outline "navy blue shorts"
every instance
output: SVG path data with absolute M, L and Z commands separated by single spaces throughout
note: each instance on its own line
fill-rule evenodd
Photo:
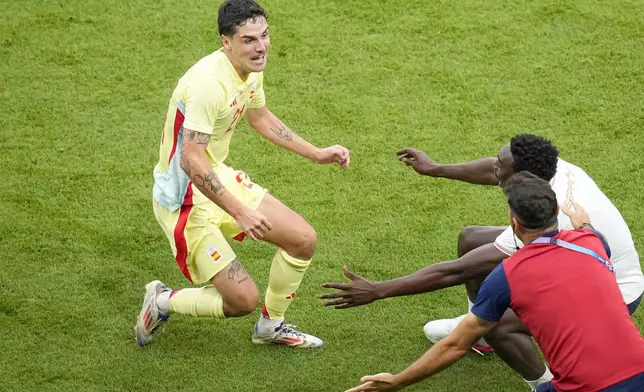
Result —
M 627 305 L 629 313 L 632 316 L 634 314 L 642 300 L 644 293 L 641 296 L 634 301 Z
M 644 392 L 644 372 L 620 382 L 602 390 L 602 392 Z M 558 392 L 553 387 L 552 383 L 548 382 L 548 383 L 540 385 L 535 392 Z

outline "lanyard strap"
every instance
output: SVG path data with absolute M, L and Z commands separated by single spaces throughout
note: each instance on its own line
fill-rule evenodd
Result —
M 565 248 L 574 251 L 588 255 L 596 259 L 605 266 L 614 274 L 614 266 L 608 261 L 603 258 L 597 253 L 590 249 L 580 246 L 558 239 L 551 237 L 540 237 L 531 242 L 531 244 L 550 244 Z

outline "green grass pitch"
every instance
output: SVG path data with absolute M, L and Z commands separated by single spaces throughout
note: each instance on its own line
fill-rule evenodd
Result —
M 360 376 L 381 371 L 399 371 L 430 347 L 421 330 L 427 320 L 457 316 L 466 310 L 465 290 L 457 287 L 430 294 L 378 302 L 366 307 L 343 311 L 324 308 L 318 298 L 323 281 L 341 281 L 343 264 L 372 280 L 401 276 L 428 264 L 455 257 L 457 232 L 468 224 L 506 224 L 507 217 L 502 193 L 497 189 L 420 177 L 397 162 L 394 153 L 399 147 L 416 146 L 444 164 L 492 155 L 517 132 L 537 133 L 554 139 L 562 157 L 584 168 L 616 204 L 630 226 L 640 253 L 644 234 L 644 155 L 644 2 L 633 0 L 518 1 L 326 0 L 266 0 L 262 3 L 270 15 L 272 46 L 265 77 L 268 106 L 299 134 L 320 147 L 340 143 L 352 149 L 352 166 L 347 170 L 315 165 L 267 143 L 245 125 L 238 127 L 229 161 L 309 220 L 319 233 L 318 253 L 287 316 L 290 322 L 325 339 L 326 348 L 314 351 L 252 346 L 249 334 L 258 314 L 228 321 L 174 317 L 154 344 L 142 351 L 136 346 L 132 330 L 146 282 L 158 277 L 173 287 L 187 286 L 151 209 L 152 168 L 156 160 L 165 108 L 176 81 L 195 61 L 219 47 L 215 16 L 219 2 L 190 0 L 82 1 L 21 0 L 3 2 L 0 19 L 0 150 L 3 165 L 0 186 L 0 391 L 282 391 L 340 391 L 357 384 Z M 520 391 L 528 388 L 498 358 L 470 356 L 412 391 Z M 248 242 L 234 248 L 263 293 L 274 249 L 268 245 Z M 634 317 L 640 329 L 644 328 L 644 310 Z

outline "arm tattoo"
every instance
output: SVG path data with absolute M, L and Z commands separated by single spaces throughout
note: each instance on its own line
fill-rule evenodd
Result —
M 190 178 L 190 169 L 191 171 L 190 165 L 190 161 L 185 154 L 181 153 L 180 160 L 180 167 Z
M 220 195 L 224 187 L 223 185 L 212 171 L 206 173 L 205 177 L 199 174 L 195 174 L 193 178 L 193 183 L 202 188 L 208 189 L 209 190 L 216 195 Z
M 223 191 L 224 187 L 216 176 L 212 171 L 208 171 L 205 175 L 195 174 L 192 177 L 192 182 L 197 186 L 203 189 L 209 190 L 216 195 L 220 195 Z M 183 131 L 184 142 L 189 141 L 194 141 L 198 145 L 206 145 L 210 142 L 211 135 L 184 128 Z M 180 166 L 189 177 L 191 177 L 191 166 L 189 158 L 182 151 L 181 155 Z
M 249 277 L 246 271 L 241 264 L 236 258 L 231 264 L 228 272 L 228 276 L 229 280 L 237 279 L 238 283 L 240 284 L 249 279 Z
M 203 133 L 199 133 L 198 131 L 197 136 L 197 144 L 207 145 L 209 143 L 211 136 L 211 135 Z
M 196 139 L 196 145 L 206 145 L 209 143 L 211 136 L 207 134 L 184 128 L 182 133 L 183 137 L 183 143 L 186 143 L 188 141 L 192 141 Z M 189 158 L 184 154 L 182 149 L 180 160 L 180 167 L 190 178 L 191 167 Z
M 183 135 L 186 140 L 195 140 L 196 137 L 196 143 L 202 145 L 206 145 L 210 142 L 211 135 L 184 128 Z
M 276 129 L 271 127 L 270 130 L 280 138 L 285 140 L 288 141 L 292 141 L 294 136 L 293 137 L 293 132 L 287 127 L 285 125 L 281 124 L 282 125 L 278 125 Z

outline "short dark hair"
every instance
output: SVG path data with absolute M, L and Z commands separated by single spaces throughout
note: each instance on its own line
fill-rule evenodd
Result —
M 243 26 L 249 19 L 254 21 L 256 18 L 263 17 L 267 19 L 268 15 L 265 11 L 259 4 L 252 0 L 226 0 L 220 7 L 218 13 L 218 29 L 220 35 L 233 36 L 236 32 L 238 27 Z
M 520 134 L 513 137 L 510 144 L 510 149 L 513 159 L 513 168 L 515 173 L 523 171 L 527 171 L 549 182 L 556 173 L 558 157 L 558 150 L 550 141 L 542 137 L 530 134 Z
M 557 220 L 558 210 L 558 204 L 555 193 L 548 182 L 527 171 L 522 171 L 511 176 L 503 185 L 503 191 L 508 199 L 508 203 L 512 214 L 524 228 L 531 230 L 545 229 L 552 226 Z

